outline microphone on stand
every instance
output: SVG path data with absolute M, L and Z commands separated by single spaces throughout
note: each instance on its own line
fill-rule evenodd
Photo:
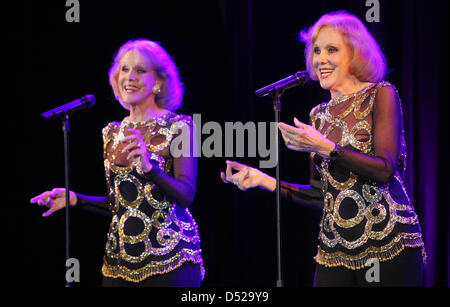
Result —
M 71 112 L 92 107 L 95 103 L 96 99 L 94 95 L 86 95 L 79 99 L 70 102 L 53 109 L 45 112 L 41 114 L 42 117 L 47 118 L 51 118 L 56 116 L 62 114 L 68 113 L 69 111 Z
M 59 115 L 62 122 L 62 128 L 64 135 L 64 156 L 65 176 L 66 204 L 70 204 L 70 178 L 69 155 L 69 121 L 71 113 L 74 111 L 92 107 L 95 103 L 96 99 L 94 95 L 87 95 L 48 111 L 41 114 L 42 117 L 47 118 L 53 118 Z M 65 205 L 65 243 L 66 265 L 66 287 L 71 287 L 70 282 L 67 276 L 68 271 L 67 264 L 70 259 L 70 246 L 71 248 L 70 239 L 71 224 L 70 211 L 70 205 Z
M 310 81 L 309 75 L 307 71 L 299 71 L 294 74 L 260 89 L 254 92 L 259 97 L 264 97 L 272 94 L 276 91 L 282 92 L 283 91 L 290 88 L 303 85 L 309 81 Z
M 256 91 L 255 94 L 259 97 L 263 97 L 271 95 L 273 100 L 273 107 L 275 118 L 275 122 L 277 126 L 280 121 L 281 103 L 280 99 L 285 90 L 296 86 L 303 85 L 310 80 L 307 71 L 300 71 L 292 75 L 278 81 Z M 280 162 L 279 155 L 280 147 L 278 135 L 278 128 L 275 132 L 276 138 L 276 153 L 277 163 L 275 172 L 276 184 L 276 213 L 277 235 L 277 278 L 276 287 L 283 287 L 284 283 L 282 277 L 282 266 L 281 262 L 282 258 L 281 245 L 281 199 Z

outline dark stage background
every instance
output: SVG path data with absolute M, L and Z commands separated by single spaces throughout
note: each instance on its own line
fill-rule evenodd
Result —
M 70 143 L 71 189 L 84 194 L 105 195 L 101 129 L 110 122 L 122 120 L 127 114 L 114 99 L 106 76 L 115 51 L 130 38 L 146 38 L 160 42 L 177 63 L 185 85 L 184 108 L 179 112 L 190 115 L 200 112 L 203 123 L 216 120 L 224 127 L 225 122 L 269 122 L 273 120 L 271 100 L 254 97 L 254 90 L 305 68 L 302 43 L 298 41 L 298 32 L 313 23 L 324 13 L 344 9 L 360 17 L 380 43 L 386 55 L 390 73 L 385 79 L 396 85 L 402 99 L 408 155 L 407 186 L 419 216 L 429 259 L 424 276 L 426 286 L 448 286 L 448 218 L 449 196 L 448 173 L 448 1 L 380 1 L 380 22 L 365 22 L 366 0 L 342 1 L 321 0 L 311 1 L 218 0 L 200 1 L 80 1 L 80 23 L 67 23 L 65 1 L 30 1 L 18 12 L 23 18 L 24 32 L 14 35 L 12 43 L 24 47 L 24 55 L 15 69 L 18 92 L 24 100 L 13 103 L 12 126 L 17 127 L 16 115 L 23 117 L 22 141 L 12 151 L 18 154 L 20 166 L 6 180 L 23 187 L 18 197 L 8 186 L 6 208 L 8 233 L 12 248 L 2 252 L 13 260 L 7 262 L 12 272 L 11 285 L 44 287 L 65 286 L 64 211 L 42 219 L 43 209 L 29 203 L 29 199 L 47 189 L 64 186 L 63 136 L 59 121 L 40 119 L 40 113 L 87 94 L 94 94 L 98 100 L 94 108 L 74 114 L 71 120 Z M 197 194 L 191 211 L 199 226 L 206 274 L 203 286 L 274 287 L 276 279 L 275 195 L 258 189 L 244 192 L 221 182 L 219 174 L 225 167 L 225 157 L 199 158 Z M 282 249 L 283 279 L 287 287 L 312 286 L 320 211 L 298 207 L 283 200 L 282 209 Z M 96 287 L 101 285 L 101 267 L 109 219 L 72 209 L 72 256 L 79 259 L 81 267 L 80 283 L 73 286 Z M 314 84 L 290 90 L 283 96 L 282 121 L 292 123 L 294 116 L 307 123 L 311 107 L 329 99 L 329 94 Z M 289 152 L 282 144 L 281 161 L 282 180 L 306 184 L 308 178 L 308 154 Z M 232 158 L 257 168 L 259 158 Z M 21 138 L 11 127 L 12 138 Z

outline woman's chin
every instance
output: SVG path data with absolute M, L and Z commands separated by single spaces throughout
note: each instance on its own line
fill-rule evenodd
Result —
M 326 90 L 330 90 L 331 87 L 330 86 L 329 82 L 327 82 L 324 80 L 320 79 L 319 82 L 322 89 Z
M 122 98 L 123 103 L 128 106 L 131 107 L 138 105 L 142 103 L 141 100 L 137 99 L 134 99 L 130 97 L 126 97 L 125 99 Z

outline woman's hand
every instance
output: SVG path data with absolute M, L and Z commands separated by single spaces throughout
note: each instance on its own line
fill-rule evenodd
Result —
M 147 150 L 146 144 L 143 139 L 141 131 L 137 129 L 131 129 L 131 128 L 127 130 L 130 134 L 123 138 L 121 142 L 127 145 L 123 148 L 122 153 L 130 152 L 129 153 L 126 159 L 131 161 L 136 167 L 141 169 L 145 173 L 151 172 L 152 166 L 149 160 L 149 154 Z
M 54 188 L 53 190 L 44 192 L 41 194 L 32 198 L 29 203 L 36 203 L 40 206 L 45 206 L 50 209 L 42 214 L 43 217 L 47 217 L 66 206 L 66 188 Z M 77 196 L 73 191 L 69 191 L 69 201 L 72 206 L 76 205 L 77 201 Z
M 291 126 L 281 122 L 279 124 L 279 128 L 286 145 L 289 149 L 301 152 L 314 152 L 318 154 L 324 158 L 328 158 L 331 151 L 333 151 L 335 147 L 335 144 L 326 138 L 318 131 L 314 128 L 299 121 L 298 119 L 294 118 L 294 122 L 296 127 Z
M 263 173 L 257 169 L 232 161 L 226 161 L 227 165 L 226 173 L 221 172 L 221 178 L 224 183 L 232 183 L 236 185 L 239 189 L 244 191 L 251 188 L 258 187 L 271 191 L 275 189 L 276 184 L 273 178 Z M 233 169 L 239 171 L 233 175 L 232 171 Z

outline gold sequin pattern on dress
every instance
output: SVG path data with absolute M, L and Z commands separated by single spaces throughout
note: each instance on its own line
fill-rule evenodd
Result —
M 104 162 L 107 186 L 113 216 L 108 234 L 102 271 L 105 276 L 114 277 L 120 277 L 133 282 L 139 282 L 151 275 L 165 273 L 177 268 L 185 262 L 189 261 L 200 264 L 203 280 L 205 272 L 201 256 L 201 248 L 192 249 L 184 247 L 168 259 L 167 255 L 174 251 L 177 246 L 181 241 L 191 244 L 199 243 L 198 227 L 188 209 L 183 209 L 189 221 L 179 219 L 176 213 L 176 204 L 171 203 L 161 194 L 160 198 L 156 199 L 152 193 L 157 192 L 157 188 L 152 182 L 143 182 L 138 177 L 144 175 L 141 169 L 133 163 L 124 166 L 123 162 L 115 163 L 121 154 L 121 145 L 120 140 L 126 136 L 127 129 L 131 128 L 141 130 L 143 138 L 147 145 L 149 159 L 155 161 L 161 170 L 168 173 L 173 165 L 171 156 L 166 156 L 169 149 L 170 143 L 182 127 L 192 124 L 192 119 L 179 115 L 161 117 L 149 122 L 131 122 L 124 120 L 120 123 L 110 123 L 102 131 L 104 146 Z M 142 225 L 140 233 L 126 233 L 128 222 L 136 225 L 137 219 Z M 132 200 L 129 195 L 123 196 L 123 188 L 127 191 L 135 190 L 135 196 Z M 129 269 L 125 263 L 138 264 L 143 263 L 142 267 L 135 269 Z M 152 144 L 152 138 L 160 138 L 165 137 L 159 144 Z M 134 248 L 134 253 L 130 254 L 131 249 L 135 246 L 141 246 L 138 250 Z M 140 250 L 139 255 L 135 252 Z
M 114 180 L 115 186 L 115 194 L 118 200 L 124 207 L 131 208 L 135 208 L 139 207 L 142 202 L 143 198 L 144 200 L 144 195 L 141 182 L 134 176 L 129 174 L 125 175 L 119 174 L 117 174 Z M 128 182 L 134 185 L 136 188 L 138 194 L 135 200 L 131 201 L 126 200 L 122 195 L 121 191 L 120 190 L 120 185 L 124 183 L 124 182 Z
M 400 233 L 392 240 L 380 247 L 368 246 L 366 250 L 356 255 L 351 255 L 351 251 L 364 246 L 370 240 L 381 241 L 390 235 L 397 224 L 412 225 L 418 225 L 418 219 L 408 197 L 399 172 L 395 172 L 394 178 L 400 186 L 408 201 L 406 205 L 397 203 L 389 191 L 389 184 L 382 186 L 370 182 L 358 183 L 358 176 L 349 170 L 347 180 L 339 181 L 330 172 L 331 163 L 329 159 L 323 159 L 319 167 L 316 163 L 316 168 L 321 177 L 322 187 L 324 195 L 324 208 L 322 219 L 319 226 L 319 241 L 326 247 L 332 250 L 339 246 L 347 249 L 350 253 L 345 253 L 341 251 L 327 252 L 319 246 L 318 254 L 315 258 L 318 263 L 328 266 L 342 265 L 352 269 L 362 268 L 366 260 L 371 257 L 383 261 L 391 259 L 401 252 L 405 246 L 420 247 L 425 261 L 426 257 L 420 231 L 416 233 Z M 343 147 L 350 146 L 362 153 L 373 156 L 372 122 L 371 117 L 377 91 L 384 86 L 393 86 L 387 82 L 381 82 L 370 86 L 359 92 L 320 104 L 311 110 L 310 117 L 312 126 L 329 138 L 333 135 L 332 141 Z M 348 240 L 341 233 L 340 229 L 354 229 L 361 224 L 364 231 L 356 239 Z M 357 212 L 353 217 L 343 218 L 340 213 L 341 206 L 356 206 Z M 404 170 L 406 166 L 406 148 L 402 131 L 400 161 L 400 165 Z M 375 225 L 379 226 L 384 223 L 382 229 L 374 230 Z M 335 196 L 329 192 L 331 188 L 335 190 Z M 339 113 L 334 112 L 334 108 L 339 108 Z
M 180 267 L 184 263 L 188 261 L 195 263 L 202 263 L 201 250 L 194 251 L 189 249 L 182 249 L 180 252 L 168 259 L 160 262 L 153 261 L 136 270 L 132 270 L 124 266 L 120 265 L 113 266 L 108 264 L 106 260 L 104 260 L 104 264 L 102 270 L 103 275 L 107 277 L 120 277 L 128 281 L 135 282 L 141 282 L 149 276 L 166 273 Z M 205 275 L 205 270 L 202 264 L 201 269 L 201 274 L 203 280 Z

